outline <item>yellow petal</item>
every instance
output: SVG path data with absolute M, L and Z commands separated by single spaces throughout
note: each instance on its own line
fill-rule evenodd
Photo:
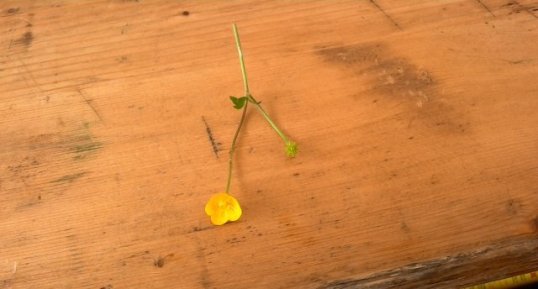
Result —
M 213 225 L 221 225 L 225 224 L 228 220 L 225 215 L 226 214 L 220 213 L 216 213 L 218 214 L 211 215 L 211 221 Z
M 234 221 L 238 220 L 241 216 L 242 214 L 242 210 L 238 202 L 235 198 L 231 197 L 230 203 L 231 201 L 232 206 L 227 209 L 226 212 L 227 217 L 230 221 Z
M 212 202 L 211 201 L 210 199 L 206 204 L 205 207 L 205 211 L 208 216 L 209 216 L 213 215 L 215 211 L 214 211 Z
M 218 193 L 211 196 L 211 197 L 206 204 L 205 209 L 206 214 L 210 216 L 218 212 L 219 208 L 219 202 L 222 202 L 222 198 L 223 199 L 227 197 L 227 194 L 223 193 Z

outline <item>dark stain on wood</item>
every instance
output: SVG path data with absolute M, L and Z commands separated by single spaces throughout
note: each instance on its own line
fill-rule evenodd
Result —
M 362 76 L 368 76 L 373 75 L 372 83 L 372 89 L 392 97 L 404 97 L 415 96 L 420 101 L 420 97 L 425 98 L 434 93 L 435 82 L 431 74 L 425 70 L 419 70 L 415 66 L 405 59 L 397 57 L 391 55 L 387 48 L 381 44 L 365 44 L 367 45 L 344 46 L 326 49 L 322 50 L 321 53 L 325 59 L 338 64 L 342 64 L 353 69 L 357 73 Z
M 20 8 L 18 7 L 12 7 L 14 8 L 10 8 L 5 11 L 5 15 L 8 16 L 16 14 L 20 11 Z
M 78 136 L 75 136 L 70 145 L 69 150 L 74 155 L 73 160 L 80 160 L 84 159 L 91 154 L 95 152 L 103 147 L 103 143 L 94 140 L 89 131 L 85 131 L 87 132 Z
M 20 38 L 15 41 L 15 43 L 24 45 L 26 47 L 30 47 L 34 39 L 33 33 L 31 31 L 27 31 L 29 32 L 24 33 Z
M 84 126 L 76 130 L 75 135 L 65 135 L 58 133 L 46 134 L 42 134 L 31 136 L 22 143 L 27 143 L 27 148 L 31 150 L 42 150 L 47 149 L 56 151 L 61 150 L 61 153 L 68 153 L 73 154 L 73 160 L 81 160 L 96 152 L 103 147 L 103 143 L 98 141 L 92 136 L 88 126 Z M 30 165 L 37 166 L 42 164 L 35 159 Z
M 445 98 L 439 95 L 437 79 L 427 70 L 418 68 L 408 60 L 396 55 L 382 43 L 368 43 L 364 44 L 327 48 L 323 46 L 316 51 L 325 61 L 331 64 L 340 66 L 347 71 L 354 74 L 367 84 L 366 90 L 361 86 L 357 96 L 374 98 L 377 102 L 380 95 L 385 98 L 383 103 L 391 104 L 388 107 L 397 106 L 407 111 L 400 116 L 406 116 L 406 119 L 418 119 L 422 125 L 440 132 L 455 134 L 461 134 L 468 131 L 470 127 L 462 111 L 456 110 Z M 377 109 L 383 109 L 378 104 Z
M 198 246 L 197 254 L 196 256 L 201 268 L 199 279 L 200 279 L 200 283 L 204 289 L 208 289 L 212 288 L 212 283 L 210 279 L 209 272 L 207 265 L 205 250 L 202 246 Z
M 190 12 L 186 10 L 182 12 L 181 15 L 184 16 L 189 16 L 190 14 Z
M 128 61 L 128 57 L 124 55 L 123 55 L 120 57 L 116 58 L 116 61 L 119 63 L 124 63 Z
M 510 1 L 502 7 L 507 7 L 511 9 L 511 12 L 508 14 L 518 14 L 523 11 L 528 13 L 530 15 L 535 18 L 538 18 L 538 16 L 537 15 L 533 13 L 533 11 L 537 11 L 538 7 L 522 5 L 518 1 L 512 0 L 514 1 Z
M 402 221 L 400 225 L 400 228 L 404 233 L 409 234 L 411 231 L 409 227 L 406 222 Z
M 213 226 L 202 227 L 198 226 L 194 226 L 192 229 L 187 232 L 188 233 L 193 233 L 209 230 L 216 228 Z
M 521 201 L 520 201 L 516 199 L 511 199 L 507 201 L 505 205 L 506 207 L 506 211 L 511 215 L 517 215 L 520 210 L 522 206 Z
M 192 232 L 198 232 L 203 230 L 205 228 L 200 228 L 202 227 L 195 226 L 194 228 L 193 226 Z
M 165 258 L 160 256 L 154 261 L 154 266 L 160 268 L 164 267 L 165 263 Z
M 503 240 L 477 250 L 419 263 L 412 264 L 367 276 L 347 279 L 330 281 L 317 288 L 320 289 L 357 289 L 361 288 L 376 289 L 408 289 L 415 288 L 428 289 L 459 288 L 505 278 L 538 269 L 538 239 L 534 237 L 526 237 Z
M 242 242 L 244 242 L 246 238 L 245 236 L 240 237 L 242 238 L 237 237 L 233 237 L 229 239 L 226 239 L 226 243 L 234 244 Z
M 29 181 L 30 183 L 39 173 L 38 169 L 35 164 L 37 161 L 35 156 L 27 156 L 22 159 L 14 162 L 13 161 L 13 165 L 9 165 L 6 167 L 7 171 L 4 175 L 6 178 L 5 180 L 12 183 L 19 183 L 19 185 L 27 186 Z M 0 185 L 1 187 L 1 180 Z
M 537 216 L 531 220 L 531 226 L 534 232 L 538 234 L 538 216 Z
M 88 152 L 91 151 L 99 149 L 102 147 L 102 144 L 98 142 L 89 142 L 91 143 L 80 144 L 82 145 L 77 145 L 73 147 L 73 152 L 78 153 Z
M 28 49 L 31 45 L 34 39 L 34 36 L 32 32 L 30 31 L 28 31 L 23 34 L 23 35 L 16 39 L 11 41 L 9 45 L 8 49 L 10 49 L 15 46 L 23 47 L 24 49 Z M 28 69 L 27 68 L 23 63 L 24 68 Z
M 513 65 L 525 64 L 529 64 L 533 62 L 533 59 L 520 59 L 516 60 L 503 60 Z

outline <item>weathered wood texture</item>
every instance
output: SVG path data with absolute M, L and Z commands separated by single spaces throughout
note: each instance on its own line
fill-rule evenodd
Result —
M 416 1 L 377 0 L 373 1 L 9 1 L 0 1 L 0 287 L 7 288 L 388 288 L 451 288 L 538 269 L 538 45 L 538 3 L 531 1 L 490 0 Z M 300 155 L 291 161 L 284 157 L 281 141 L 253 109 L 248 115 L 248 122 L 240 138 L 232 190 L 245 208 L 241 221 L 221 227 L 212 227 L 202 208 L 210 195 L 223 190 L 226 178 L 227 152 L 239 115 L 230 105 L 228 96 L 242 94 L 241 76 L 231 30 L 231 22 L 239 24 L 253 93 L 300 146 Z

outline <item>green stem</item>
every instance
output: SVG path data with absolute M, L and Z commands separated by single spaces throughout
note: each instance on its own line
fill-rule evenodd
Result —
M 252 95 L 248 95 L 249 101 L 252 102 L 267 121 L 270 125 L 283 140 L 286 144 L 290 141 L 289 140 L 286 136 L 279 128 L 274 122 L 258 101 L 256 101 Z
M 233 165 L 232 167 L 233 161 L 233 155 L 236 147 L 236 143 L 239 133 L 240 130 L 244 122 L 246 114 L 248 103 L 249 102 L 246 102 L 243 108 L 243 110 L 241 118 L 232 142 L 229 154 L 229 161 L 228 176 L 226 188 L 225 192 L 229 194 L 231 183 L 232 171 Z
M 225 192 L 229 194 L 231 183 L 232 172 L 233 166 L 233 155 L 235 151 L 237 139 L 244 122 L 249 101 L 252 102 L 271 126 L 283 140 L 287 146 L 293 144 L 278 127 L 270 117 L 265 111 L 260 104 L 250 93 L 248 82 L 247 74 L 242 51 L 237 25 L 234 22 L 233 26 L 233 30 L 240 63 L 243 80 L 244 88 L 244 96 L 246 96 L 248 100 L 244 105 L 241 118 L 233 139 L 232 142 L 229 154 L 229 159 L 228 176 L 226 188 Z
M 244 122 L 248 105 L 248 102 L 245 102 L 242 113 L 241 118 L 233 139 L 232 142 L 229 154 L 229 158 L 228 165 L 229 163 L 228 171 L 228 175 L 226 188 L 225 192 L 229 194 L 231 183 L 232 172 L 233 166 L 233 155 L 235 151 L 237 139 L 240 131 Z M 234 36 L 240 62 L 242 74 L 245 93 L 246 96 L 250 95 L 247 74 L 244 62 L 242 50 L 240 42 L 240 38 L 236 24 L 234 22 L 233 27 Z
M 245 61 L 243 58 L 243 52 L 241 48 L 241 40 L 239 37 L 239 31 L 237 30 L 237 26 L 234 22 L 233 26 L 236 48 L 237 46 L 237 52 L 239 55 L 239 61 L 241 64 L 241 72 L 243 75 L 243 85 L 245 88 L 245 95 L 248 99 L 248 100 L 252 102 L 271 126 L 282 139 L 286 144 L 289 140 L 285 134 L 281 131 L 269 115 L 262 107 L 258 101 L 251 95 L 249 90 L 248 85 L 247 71 L 245 67 Z
M 237 26 L 234 22 L 233 27 L 234 36 L 238 53 L 240 62 L 243 79 L 244 88 L 245 92 L 245 96 L 249 96 L 250 94 L 248 82 L 247 74 L 243 57 L 243 54 L 241 46 L 240 39 L 237 27 Z
M 268 114 L 262 107 L 258 101 L 250 94 L 247 75 L 241 44 L 237 26 L 234 22 L 233 26 L 233 30 L 240 62 L 243 79 L 245 94 L 249 101 L 253 103 L 270 125 L 283 140 L 287 144 L 289 140 L 286 136 L 278 127 Z

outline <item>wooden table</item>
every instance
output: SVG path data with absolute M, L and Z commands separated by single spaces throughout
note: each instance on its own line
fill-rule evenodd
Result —
M 0 288 L 81 288 L 104 289 L 135 288 L 456 288 L 538 269 L 538 5 L 535 1 L 481 0 L 424 1 L 371 0 L 337 1 L 7 1 L 0 1 Z M 246 128 L 240 135 L 231 193 L 239 199 L 244 211 L 239 222 L 213 227 L 202 209 L 211 195 L 225 188 L 229 146 L 241 113 L 232 108 L 228 96 L 242 94 L 242 82 L 231 26 L 234 21 L 240 29 L 252 91 L 275 119 L 301 147 L 295 160 L 284 157 L 282 142 L 255 110 L 248 111 Z

